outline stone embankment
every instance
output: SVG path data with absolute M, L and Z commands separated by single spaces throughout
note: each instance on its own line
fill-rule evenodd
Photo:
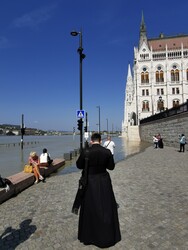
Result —
M 21 192 L 34 184 L 35 178 L 33 173 L 28 173 L 20 172 L 16 174 L 8 177 L 6 178 L 11 182 L 10 186 L 10 189 L 7 193 L 5 189 L 0 189 L 0 204 L 5 201 Z M 50 175 L 52 173 L 56 171 L 65 164 L 65 160 L 63 159 L 54 159 L 53 162 L 50 167 L 46 168 L 40 168 L 41 174 L 46 177 Z
M 13 175 L 6 178 L 11 182 L 10 189 L 7 193 L 4 188 L 0 188 L 0 204 L 9 199 L 15 196 L 19 193 L 26 189 L 34 184 L 35 178 L 33 173 L 28 173 L 20 172 L 18 173 Z M 71 160 L 79 154 L 79 149 L 75 149 L 65 154 L 64 153 L 64 158 L 58 158 L 53 160 L 53 162 L 49 168 L 46 168 L 40 167 L 40 171 L 42 175 L 46 178 L 47 177 L 51 174 L 55 172 L 64 165 L 66 161 L 70 161 Z
M 152 142 L 152 140 L 153 136 L 158 134 L 160 133 L 163 139 L 165 145 L 176 147 L 178 147 L 179 143 L 179 136 L 183 133 L 188 139 L 188 112 L 186 112 L 180 114 L 149 122 L 142 124 L 140 124 L 139 129 L 140 137 L 141 141 Z

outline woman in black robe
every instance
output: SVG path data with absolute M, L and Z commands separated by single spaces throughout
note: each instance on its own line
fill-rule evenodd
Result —
M 101 138 L 100 134 L 96 133 L 92 135 L 91 140 L 92 146 L 87 150 L 89 151 L 88 156 L 89 159 L 88 164 L 88 182 L 84 197 L 81 203 L 80 213 L 79 217 L 78 236 L 79 241 L 87 245 L 95 245 L 101 248 L 109 247 L 114 245 L 121 240 L 121 237 L 117 209 L 117 205 L 114 194 L 111 181 L 110 176 L 106 169 L 113 170 L 115 166 L 114 160 L 113 156 L 109 150 L 101 146 Z M 80 155 L 76 163 L 79 169 L 84 169 L 85 163 L 85 150 Z

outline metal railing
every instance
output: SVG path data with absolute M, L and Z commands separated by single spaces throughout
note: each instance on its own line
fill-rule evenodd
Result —
M 188 112 L 188 98 L 187 101 L 184 103 L 176 107 L 174 107 L 170 109 L 164 110 L 166 111 L 161 111 L 161 112 L 146 118 L 140 120 L 140 124 L 142 124 L 157 120 L 164 118 L 169 117 L 180 114 L 181 113 Z

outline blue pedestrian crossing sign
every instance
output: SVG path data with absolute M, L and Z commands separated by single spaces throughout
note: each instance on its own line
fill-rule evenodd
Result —
M 77 118 L 84 118 L 85 116 L 85 110 L 77 110 Z

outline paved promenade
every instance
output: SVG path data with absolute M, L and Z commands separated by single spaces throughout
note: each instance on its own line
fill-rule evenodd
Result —
M 188 150 L 184 153 L 179 153 L 176 148 L 166 147 L 157 150 L 150 146 L 143 152 L 129 157 L 124 161 L 118 163 L 115 170 L 110 172 L 117 201 L 120 205 L 119 212 L 119 216 L 122 239 L 118 244 L 110 249 L 132 250 L 188 250 Z M 6 249 L 10 250 L 14 249 L 25 250 L 57 250 L 100 249 L 93 246 L 83 246 L 77 239 L 77 234 L 78 216 L 71 213 L 71 209 L 75 194 L 80 173 L 77 172 L 59 176 L 52 176 L 48 178 L 46 183 L 40 183 L 29 188 L 21 193 L 16 197 L 11 199 L 0 205 L 0 250 Z

